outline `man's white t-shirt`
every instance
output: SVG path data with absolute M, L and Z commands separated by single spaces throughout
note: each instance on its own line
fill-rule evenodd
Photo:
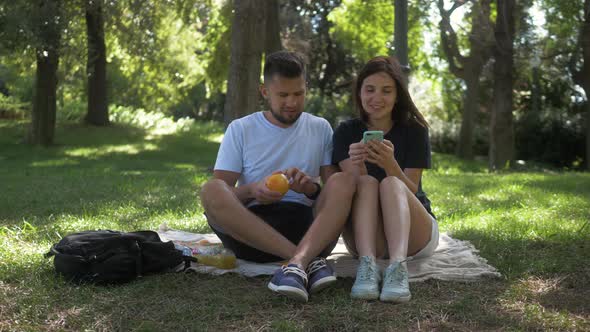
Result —
M 259 181 L 277 171 L 283 171 L 290 167 L 295 167 L 314 179 L 320 176 L 320 166 L 331 165 L 332 145 L 332 129 L 327 120 L 304 112 L 294 124 L 287 128 L 278 127 L 267 120 L 262 112 L 258 112 L 232 121 L 226 131 L 220 147 L 214 169 L 239 173 L 238 186 Z M 303 195 L 289 190 L 281 201 L 295 202 L 310 206 L 313 202 Z M 255 200 L 248 205 L 259 204 Z

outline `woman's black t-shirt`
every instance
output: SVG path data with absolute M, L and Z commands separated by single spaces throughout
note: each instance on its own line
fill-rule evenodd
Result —
M 390 131 L 384 134 L 384 138 L 392 142 L 394 149 L 394 156 L 400 167 L 403 171 L 407 168 L 417 168 L 426 169 L 431 167 L 431 152 L 428 131 L 428 129 L 417 123 L 412 123 L 406 126 L 398 124 L 394 125 Z M 362 141 L 363 131 L 368 130 L 366 126 L 359 118 L 341 122 L 335 131 L 333 137 L 333 146 L 332 163 L 335 165 L 349 157 L 348 153 L 350 144 Z M 368 174 L 374 177 L 379 181 L 383 180 L 386 176 L 385 171 L 381 168 L 374 164 L 365 162 Z M 434 218 L 434 216 L 431 210 L 430 201 L 422 190 L 421 181 L 418 185 L 418 190 L 415 195 Z

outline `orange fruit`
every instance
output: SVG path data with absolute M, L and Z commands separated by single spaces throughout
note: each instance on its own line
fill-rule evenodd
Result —
M 289 183 L 288 179 L 285 175 L 281 173 L 276 173 L 278 174 L 274 174 L 267 178 L 266 183 L 267 188 L 273 191 L 276 191 L 282 194 L 285 194 L 289 189 Z

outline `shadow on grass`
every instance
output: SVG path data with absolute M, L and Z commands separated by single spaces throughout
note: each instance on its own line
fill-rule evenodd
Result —
M 558 320 L 539 319 L 527 313 L 524 307 L 512 306 L 514 299 L 510 297 L 530 296 L 528 291 L 521 295 L 513 295 L 517 280 L 507 282 L 502 280 L 486 279 L 474 283 L 446 282 L 432 280 L 411 284 L 413 297 L 408 304 L 396 305 L 373 301 L 358 301 L 350 299 L 349 294 L 353 279 L 340 279 L 334 287 L 313 295 L 308 303 L 303 304 L 275 295 L 266 288 L 269 277 L 248 278 L 233 274 L 220 276 L 197 274 L 171 274 L 146 277 L 131 283 L 115 287 L 73 286 L 56 279 L 51 270 L 44 270 L 36 282 L 45 286 L 32 285 L 38 292 L 29 292 L 17 299 L 17 309 L 36 303 L 36 311 L 45 313 L 35 323 L 39 326 L 55 325 L 80 330 L 89 328 L 103 330 L 227 330 L 302 330 L 325 331 L 394 330 L 526 330 L 567 329 L 568 325 Z M 568 310 L 550 303 L 546 308 L 551 313 L 561 311 L 560 315 L 570 315 Z M 9 310 L 5 313 L 10 317 L 14 314 Z M 533 305 L 539 305 L 536 297 Z
M 442 154 L 434 152 L 432 154 L 432 172 L 443 173 L 487 173 L 487 167 L 485 163 L 481 161 L 473 160 L 464 160 L 457 157 L 453 155 L 447 154 Z
M 565 182 L 562 176 L 547 176 L 540 179 L 534 179 L 527 182 L 527 185 L 544 192 L 554 192 L 565 193 L 574 195 L 578 195 L 587 199 L 590 199 L 590 172 L 580 173 L 569 172 L 568 175 L 569 180 Z
M 428 175 L 424 186 L 428 193 L 434 207 L 441 206 L 445 208 L 436 213 L 442 221 L 454 215 L 484 215 L 488 212 L 496 210 L 507 211 L 514 209 L 527 209 L 531 207 L 549 210 L 553 209 L 557 206 L 575 202 L 578 206 L 588 203 L 583 203 L 586 197 L 590 197 L 590 174 L 580 173 L 564 173 L 559 176 L 547 176 L 537 173 L 512 173 L 510 174 L 471 174 L 467 177 L 463 175 Z M 582 219 L 589 217 L 588 213 L 578 209 L 572 212 L 570 208 L 568 212 L 573 217 Z
M 13 142 L 11 137 L 17 137 L 23 126 L 21 122 L 8 127 L 7 135 L 0 139 L 0 162 L 3 166 L 0 172 L 0 180 L 3 184 L 4 199 L 0 201 L 0 224 L 8 225 L 20 223 L 22 219 L 30 219 L 36 225 L 48 225 L 55 222 L 55 217 L 61 215 L 76 217 L 102 215 L 107 218 L 115 218 L 121 223 L 132 226 L 134 221 L 147 219 L 166 211 L 195 211 L 200 185 L 209 177 L 219 144 L 206 139 L 209 133 L 198 129 L 147 139 L 148 132 L 134 127 L 114 126 L 103 128 L 89 127 L 82 125 L 67 125 L 59 128 L 60 139 L 67 143 L 47 148 L 33 147 Z
M 511 284 L 524 283 L 523 287 L 528 288 L 528 294 L 544 307 L 549 307 L 556 311 L 566 311 L 575 315 L 590 315 L 590 304 L 587 300 L 590 296 L 590 267 L 584 263 L 590 261 L 590 236 L 586 233 L 565 232 L 557 234 L 549 239 L 532 239 L 522 238 L 523 234 L 501 235 L 470 229 L 465 229 L 453 232 L 453 237 L 470 241 L 480 252 L 481 256 L 487 259 L 488 263 L 497 268 L 508 280 Z M 530 285 L 529 280 L 538 280 L 540 285 Z

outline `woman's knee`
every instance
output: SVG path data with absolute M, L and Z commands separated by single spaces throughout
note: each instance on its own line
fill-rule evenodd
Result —
M 379 182 L 375 177 L 368 175 L 360 175 L 357 181 L 357 186 L 359 189 L 366 188 L 376 188 L 379 186 Z
M 398 178 L 394 176 L 389 176 L 381 181 L 380 186 L 380 192 L 382 195 L 386 193 L 392 193 L 396 195 L 406 195 L 407 187 L 403 181 Z
M 355 192 L 356 183 L 357 181 L 353 175 L 349 173 L 345 172 L 339 172 L 332 175 L 328 180 L 325 186 L 330 190 L 346 193 L 351 193 L 351 194 Z

